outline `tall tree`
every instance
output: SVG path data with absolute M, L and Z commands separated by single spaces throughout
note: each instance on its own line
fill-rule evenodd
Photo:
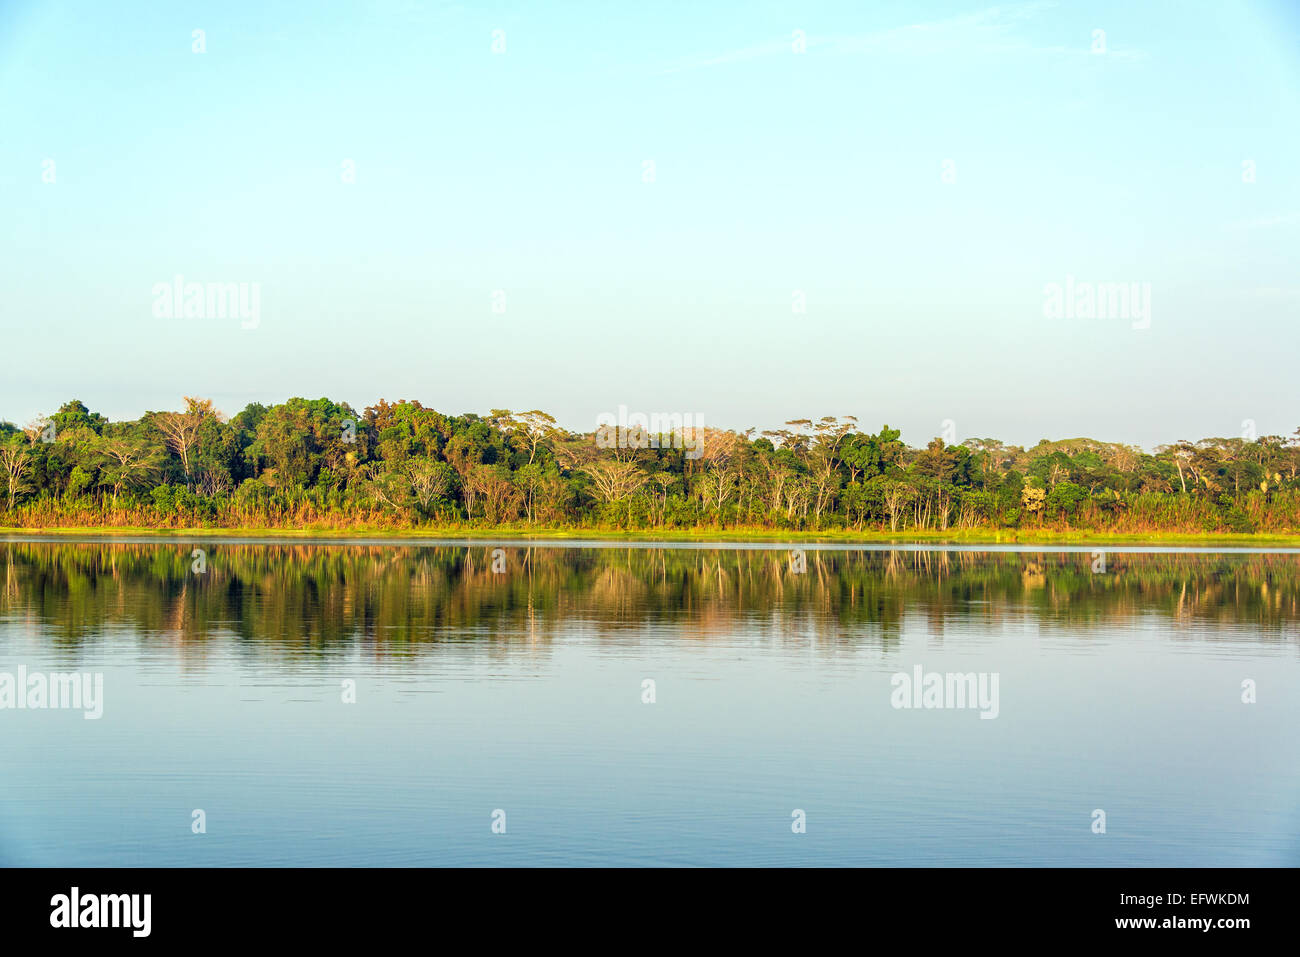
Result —
M 8 510 L 12 511 L 18 493 L 27 487 L 27 479 L 31 470 L 32 458 L 28 450 L 22 446 L 21 442 L 15 438 L 0 445 L 0 467 L 3 471 L 6 479 L 8 499 Z
M 186 396 L 184 400 L 186 405 L 184 411 L 153 413 L 152 421 L 165 438 L 168 447 L 180 457 L 187 489 L 191 487 L 192 474 L 190 464 L 190 454 L 198 438 L 200 430 L 207 419 L 214 418 L 219 422 L 224 421 L 224 415 L 214 408 L 212 400 Z

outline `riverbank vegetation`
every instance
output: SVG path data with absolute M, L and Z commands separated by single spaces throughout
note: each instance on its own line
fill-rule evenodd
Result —
M 13 528 L 288 529 L 510 533 L 750 537 L 797 536 L 1036 540 L 1105 537 L 1286 537 L 1300 534 L 1300 435 L 1180 440 L 1150 451 L 1092 439 L 1044 440 L 1028 448 L 980 438 L 951 445 L 938 437 L 922 448 L 909 448 L 895 429 L 861 430 L 853 416 L 793 420 L 777 431 L 605 427 L 588 434 L 568 432 L 542 411 L 447 415 L 413 401 L 381 402 L 358 413 L 346 403 L 296 398 L 270 407 L 254 403 L 229 419 L 208 400 L 187 397 L 181 411 L 149 412 L 134 421 L 112 422 L 75 399 L 25 428 L 0 422 L 0 525 Z

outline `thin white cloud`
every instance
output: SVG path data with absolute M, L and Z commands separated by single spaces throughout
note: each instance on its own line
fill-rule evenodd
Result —
M 427 21 L 443 14 L 454 13 L 459 14 L 464 12 L 463 7 L 454 0 L 370 0 L 369 6 L 371 13 L 386 20 L 400 20 L 410 22 Z
M 1300 303 L 1300 287 L 1259 287 L 1251 291 L 1254 297 L 1275 302 L 1295 302 Z
M 882 53 L 922 56 L 966 54 L 973 55 L 1040 54 L 1067 56 L 1107 57 L 1126 60 L 1136 59 L 1145 55 L 1141 50 L 1116 48 L 1107 41 L 1105 53 L 1093 53 L 1091 33 L 1081 37 L 1077 46 L 1042 46 L 1020 35 L 1020 27 L 1040 13 L 1057 5 L 1053 0 L 990 8 L 941 20 L 894 27 L 859 35 L 839 36 L 806 36 L 806 55 Z M 699 55 L 678 61 L 660 72 L 673 73 L 702 69 L 779 55 L 793 55 L 794 35 L 790 37 L 718 54 Z
M 768 43 L 709 56 L 700 56 L 686 59 L 659 72 L 666 74 L 706 68 L 792 52 L 794 42 L 793 37 L 789 40 Z
M 1231 224 L 1231 228 L 1241 230 L 1263 229 L 1300 223 L 1300 212 L 1288 212 L 1258 217 L 1253 219 L 1240 221 Z

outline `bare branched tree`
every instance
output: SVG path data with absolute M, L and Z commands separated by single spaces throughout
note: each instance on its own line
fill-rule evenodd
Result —
M 27 476 L 30 472 L 32 461 L 30 453 L 21 444 L 21 440 L 0 445 L 0 467 L 3 471 L 7 483 L 8 509 L 13 509 L 17 494 L 25 488 Z
M 224 416 L 214 408 L 212 400 L 185 396 L 186 407 L 184 411 L 159 413 L 153 420 L 164 436 L 168 445 L 181 459 L 187 488 L 191 486 L 190 452 L 197 441 L 200 428 L 208 417 L 213 417 L 219 422 L 224 421 Z

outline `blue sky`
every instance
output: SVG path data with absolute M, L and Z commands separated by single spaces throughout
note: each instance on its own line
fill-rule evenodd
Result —
M 1249 418 L 1261 434 L 1293 432 L 1300 419 L 1300 7 L 1272 0 L 1201 3 L 550 3 L 35 3 L 0 3 L 0 417 L 21 423 L 75 396 L 115 419 L 179 405 L 182 394 L 210 395 L 230 414 L 249 402 L 325 395 L 361 406 L 410 397 L 450 412 L 542 408 L 586 431 L 605 410 L 700 412 L 711 426 L 769 428 L 796 417 L 854 413 L 866 427 L 888 422 L 920 445 L 952 419 L 957 438 L 994 436 L 1018 443 L 1081 435 L 1142 444 L 1239 432 Z M 261 283 L 261 320 L 156 318 L 151 289 L 179 273 L 191 281 Z M 1150 283 L 1152 320 L 1045 318 L 1044 286 L 1064 279 Z M 206 52 L 192 53 L 192 30 L 203 29 Z

